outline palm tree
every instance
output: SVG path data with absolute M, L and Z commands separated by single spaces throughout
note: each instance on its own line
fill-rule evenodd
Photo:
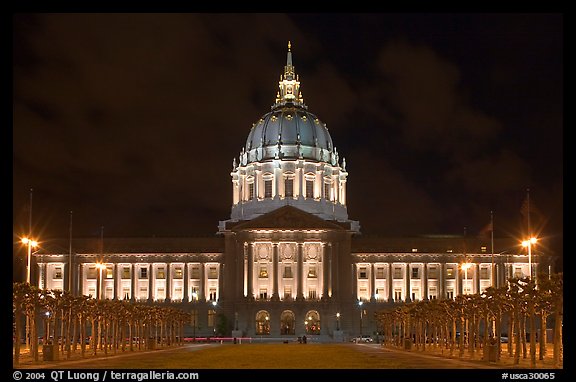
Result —
M 555 314 L 554 346 L 554 367 L 560 367 L 563 349 L 562 341 L 563 307 L 563 273 L 559 273 L 551 276 L 551 289 Z
M 26 309 L 26 304 L 27 296 L 30 292 L 30 284 L 21 282 L 14 282 L 13 285 L 13 318 L 15 326 L 14 343 L 14 365 L 19 365 L 20 355 L 22 317 Z

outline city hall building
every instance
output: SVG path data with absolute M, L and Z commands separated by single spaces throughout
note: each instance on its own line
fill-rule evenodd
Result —
M 230 218 L 220 222 L 218 232 L 211 238 L 108 238 L 74 239 L 72 256 L 68 249 L 68 241 L 45 243 L 43 249 L 33 255 L 30 280 L 41 288 L 67 290 L 71 288 L 73 294 L 105 299 L 123 299 L 136 302 L 174 304 L 192 313 L 192 321 L 186 329 L 186 335 L 214 335 L 219 317 L 226 316 L 228 335 L 281 337 L 286 336 L 317 335 L 324 339 L 342 340 L 361 334 L 373 334 L 378 330 L 373 313 L 398 303 L 431 299 L 451 299 L 458 295 L 480 293 L 490 286 L 503 286 L 508 277 L 529 275 L 528 254 L 512 239 L 496 239 L 497 254 L 492 254 L 490 240 L 458 236 L 426 236 L 409 238 L 367 237 L 361 235 L 359 222 L 349 218 L 347 210 L 347 172 L 345 159 L 339 155 L 326 126 L 304 103 L 289 47 L 275 102 L 271 109 L 253 124 L 245 144 L 231 169 L 232 201 Z M 547 256 L 533 250 L 531 258 L 534 271 L 549 271 Z

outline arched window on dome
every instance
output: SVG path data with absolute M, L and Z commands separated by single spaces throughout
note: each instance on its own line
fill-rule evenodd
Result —
M 249 201 L 254 199 L 255 193 L 255 186 L 254 177 L 249 175 L 246 179 L 247 189 L 247 191 L 244 196 L 244 200 Z
M 323 187 L 323 196 L 325 200 L 331 201 L 332 199 L 332 180 L 330 177 L 326 177 L 324 178 Z
M 284 174 L 284 197 L 287 198 L 293 198 L 294 196 L 294 184 L 295 174 L 290 172 Z
M 265 173 L 262 178 L 264 183 L 264 198 L 273 198 L 273 182 L 274 178 L 273 174 L 269 173 Z
M 305 195 L 307 199 L 313 199 L 314 197 L 314 186 L 315 174 L 311 173 L 307 173 L 306 175 L 305 173 Z

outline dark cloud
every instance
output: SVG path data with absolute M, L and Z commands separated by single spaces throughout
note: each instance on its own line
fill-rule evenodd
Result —
M 271 108 L 286 58 L 286 42 L 291 39 L 295 64 L 308 108 L 326 123 L 341 156 L 347 157 L 349 176 L 349 216 L 360 221 L 364 231 L 386 234 L 461 233 L 464 226 L 481 229 L 493 208 L 504 232 L 518 230 L 520 204 L 529 185 L 536 203 L 549 214 L 548 232 L 562 234 L 562 34 L 555 15 L 442 16 L 402 15 L 162 14 L 21 14 L 14 17 L 14 70 L 13 187 L 14 233 L 26 230 L 28 189 L 34 187 L 34 223 L 46 235 L 67 235 L 69 210 L 74 210 L 77 235 L 98 235 L 101 224 L 109 235 L 182 235 L 214 233 L 218 222 L 229 217 L 231 198 L 230 170 L 233 158 L 238 156 L 253 123 Z

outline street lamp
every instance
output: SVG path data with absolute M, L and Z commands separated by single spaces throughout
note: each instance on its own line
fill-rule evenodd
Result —
M 213 330 L 214 336 L 215 337 L 216 335 L 216 318 L 214 314 Z M 215 308 L 216 310 L 217 303 L 216 301 L 212 301 L 212 304 L 214 311 L 215 314 Z
M 362 330 L 363 324 L 362 326 L 363 314 L 363 308 L 362 310 L 363 301 L 359 301 L 358 304 L 360 308 L 360 340 L 362 337 Z
M 25 245 L 27 245 L 27 256 L 26 277 L 26 281 L 29 285 L 30 283 L 31 261 L 31 253 L 33 246 L 34 248 L 38 246 L 38 242 L 32 239 L 26 237 L 21 239 L 21 243 Z
M 534 237 L 530 238 L 530 239 L 522 241 L 522 246 L 528 248 L 529 266 L 529 271 L 530 275 L 529 277 L 531 280 L 532 276 L 532 268 L 531 253 L 531 249 L 533 244 L 536 244 L 537 240 L 538 239 Z
M 467 275 L 468 269 L 472 267 L 472 263 L 466 262 L 461 265 L 461 269 L 464 271 L 465 279 L 465 283 L 464 283 L 466 287 L 465 287 L 463 292 L 465 292 L 467 287 L 468 287 L 468 280 Z M 469 293 L 465 293 L 463 294 L 467 294 Z
M 338 312 L 336 313 L 337 325 L 337 331 L 341 330 L 340 329 L 340 313 Z

